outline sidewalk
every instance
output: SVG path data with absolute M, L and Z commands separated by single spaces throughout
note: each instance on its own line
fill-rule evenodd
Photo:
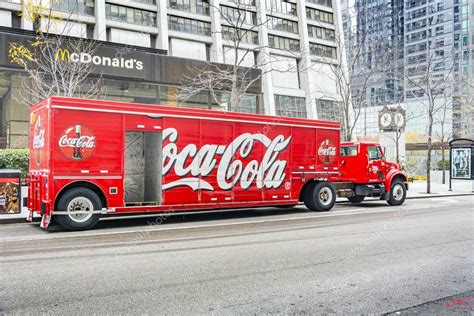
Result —
M 449 183 L 443 184 L 436 182 L 431 182 L 431 193 L 429 194 L 426 193 L 426 181 L 416 181 L 408 184 L 409 188 L 407 195 L 407 199 L 415 198 L 419 198 L 438 197 L 445 196 L 468 195 L 474 195 L 474 192 L 472 192 L 472 181 L 466 180 L 452 180 L 452 191 L 449 191 Z

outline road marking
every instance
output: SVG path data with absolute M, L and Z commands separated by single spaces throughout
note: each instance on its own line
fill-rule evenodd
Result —
M 271 223 L 300 220 L 351 215 L 368 214 L 402 211 L 406 210 L 406 208 L 402 207 L 395 209 L 392 207 L 387 207 L 387 209 L 379 210 L 368 210 L 364 208 L 357 208 L 346 211 L 337 211 L 326 214 L 320 214 L 309 216 L 258 220 L 234 222 L 230 223 L 222 223 L 203 225 L 197 225 L 177 227 L 166 227 L 164 228 L 159 225 L 154 225 L 155 229 L 150 230 L 151 225 L 147 225 L 141 229 L 130 230 L 124 231 L 94 232 L 78 234 L 71 233 L 67 233 L 67 235 L 56 236 L 46 235 L 42 235 L 30 237 L 0 240 L 0 242 L 23 241 L 45 240 L 52 239 L 66 238 L 89 237 L 114 235 L 142 233 L 146 233 L 150 231 L 173 231 L 205 228 L 237 226 L 241 225 L 258 224 Z M 156 214 L 157 218 L 161 214 Z M 428 206 L 423 208 L 430 208 Z M 366 210 L 364 211 L 358 211 L 360 210 Z M 177 215 L 181 215 L 178 212 Z

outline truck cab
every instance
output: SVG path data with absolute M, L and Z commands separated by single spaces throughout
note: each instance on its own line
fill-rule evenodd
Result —
M 346 197 L 353 203 L 358 203 L 363 201 L 367 196 L 376 197 L 387 201 L 392 205 L 398 205 L 402 204 L 406 197 L 407 183 L 407 174 L 401 170 L 398 163 L 387 161 L 385 158 L 383 149 L 378 142 L 341 142 L 340 149 L 340 173 L 341 181 L 352 183 L 351 192 L 347 191 Z

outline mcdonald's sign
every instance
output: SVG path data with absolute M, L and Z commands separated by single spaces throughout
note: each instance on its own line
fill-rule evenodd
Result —
M 56 53 L 55 58 L 57 61 L 59 58 L 63 61 L 67 60 L 70 64 L 71 60 L 71 58 L 70 53 L 68 49 L 58 48 Z

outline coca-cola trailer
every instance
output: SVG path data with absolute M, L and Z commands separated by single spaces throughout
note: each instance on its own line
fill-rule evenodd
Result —
M 336 195 L 348 197 L 352 202 L 359 202 L 366 196 L 379 196 L 393 205 L 402 204 L 406 194 L 406 175 L 400 171 L 397 164 L 385 162 L 380 146 L 361 143 L 347 143 L 340 147 L 340 125 L 335 122 L 205 110 L 58 97 L 51 97 L 31 107 L 30 128 L 30 167 L 28 205 L 31 219 L 34 212 L 42 216 L 41 226 L 47 229 L 52 217 L 63 227 L 70 230 L 91 229 L 103 214 L 195 211 L 202 210 L 280 206 L 293 206 L 303 201 L 308 208 L 315 211 L 328 211 L 334 206 Z M 377 162 L 369 157 L 369 147 L 377 147 Z

